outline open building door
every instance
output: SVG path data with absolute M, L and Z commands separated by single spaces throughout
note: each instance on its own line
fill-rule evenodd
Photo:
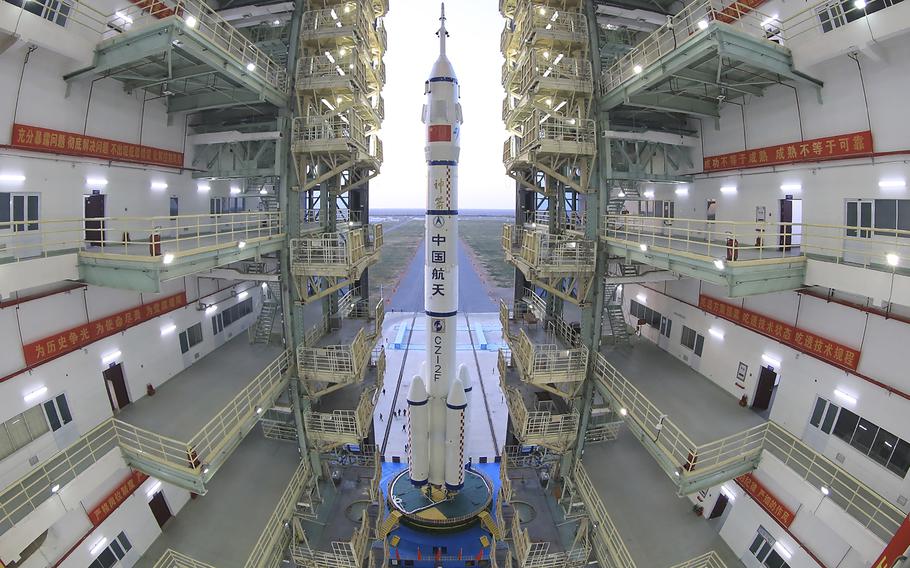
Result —
M 158 491 L 153 496 L 149 502 L 149 506 L 160 528 L 163 527 L 166 522 L 173 516 L 168 506 L 162 491 Z
M 755 394 L 752 405 L 752 409 L 756 411 L 765 411 L 769 408 L 777 379 L 777 374 L 771 367 L 762 366 Z
M 90 246 L 101 246 L 104 241 L 104 223 L 103 219 L 105 216 L 105 195 L 98 193 L 85 196 L 84 201 L 84 211 L 85 239 Z
M 118 363 L 103 371 L 103 375 L 110 402 L 111 402 L 112 410 L 116 411 L 122 409 L 131 403 L 123 374 L 122 363 Z

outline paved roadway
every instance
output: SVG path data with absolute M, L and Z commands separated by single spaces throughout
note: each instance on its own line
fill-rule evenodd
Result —
M 464 249 L 464 244 L 459 242 L 458 251 L 459 273 L 459 311 L 469 313 L 489 313 L 498 311 L 498 306 L 490 297 L 488 288 L 481 280 Z M 412 262 L 407 268 L 399 284 L 397 291 L 391 300 L 389 307 L 395 311 L 420 312 L 424 311 L 424 270 L 425 240 L 420 244 Z

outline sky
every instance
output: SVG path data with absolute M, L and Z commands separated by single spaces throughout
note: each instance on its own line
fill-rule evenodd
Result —
M 464 121 L 461 136 L 461 153 L 459 163 L 459 209 L 512 209 L 514 205 L 514 183 L 506 176 L 502 160 L 502 146 L 507 136 L 501 117 L 501 107 L 504 94 L 500 81 L 503 58 L 499 50 L 500 35 L 504 23 L 495 0 L 449 0 L 446 4 L 447 28 L 450 34 L 447 43 L 447 55 L 455 69 L 462 90 L 461 99 Z M 439 2 L 432 0 L 391 0 L 385 23 L 388 34 L 388 50 L 384 59 L 387 72 L 387 82 L 383 91 L 386 114 L 380 134 L 384 147 L 384 162 L 379 176 L 370 183 L 371 208 L 424 208 L 426 196 L 425 130 L 420 118 L 425 98 L 423 85 L 438 54 Z

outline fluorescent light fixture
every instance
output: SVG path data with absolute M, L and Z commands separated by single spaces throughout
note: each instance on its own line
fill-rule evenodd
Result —
M 127 26 L 131 25 L 133 23 L 133 19 L 129 16 L 123 12 L 118 10 L 115 13 L 116 16 L 125 22 Z
M 800 183 L 785 183 L 780 186 L 781 191 L 801 191 L 802 187 Z
M 97 541 L 91 546 L 90 550 L 90 554 L 94 556 L 98 555 L 104 548 L 108 541 L 106 537 L 103 537 Z
M 698 21 L 697 25 L 700 30 L 703 30 L 707 29 L 708 25 L 709 25 L 707 20 L 703 19 Z
M 102 363 L 106 364 L 110 363 L 118 359 L 123 353 L 119 350 L 112 352 L 102 356 Z
M 40 397 L 46 393 L 48 389 L 44 386 L 28 393 L 23 397 L 25 402 L 30 402 Z
M 0 182 L 23 182 L 26 180 L 26 176 L 19 174 L 0 174 Z
M 51 491 L 53 493 L 57 493 L 60 489 L 60 485 L 58 484 L 56 484 L 52 486 Z
M 730 502 L 735 502 L 736 497 L 734 493 L 725 485 L 721 485 L 721 486 L 720 490 L 723 495 L 727 497 Z
M 242 300 L 248 297 L 248 293 L 247 291 L 243 291 L 238 294 L 238 300 Z
M 553 100 L 551 98 L 547 98 L 546 100 L 545 98 L 545 103 L 547 106 L 551 106 L 553 104 Z
M 208 306 L 205 310 L 206 315 L 216 312 L 218 308 L 217 304 L 215 304 Z
M 256 407 L 256 409 L 255 409 L 257 414 L 261 414 L 263 411 L 262 407 Z
M 230 193 L 233 194 L 238 194 L 242 191 L 241 190 L 239 187 L 235 186 L 231 186 L 230 189 Z
M 675 194 L 681 196 L 687 196 L 689 192 L 687 187 L 682 187 L 680 188 L 675 189 Z
M 164 182 L 152 182 L 151 185 L 151 189 L 156 190 L 164 190 L 168 188 L 168 184 Z
M 733 194 L 737 193 L 737 187 L 735 186 L 722 186 L 720 189 L 721 193 L 726 194 Z
M 540 7 L 539 10 L 540 15 L 542 16 L 546 15 L 546 10 L 544 7 Z
M 624 198 L 626 195 L 624 191 L 620 190 L 617 195 L 617 197 L 622 198 Z
M 207 474 L 209 471 L 209 470 L 208 466 L 204 466 L 206 467 L 203 467 L 203 474 Z
M 167 335 L 173 332 L 177 329 L 177 325 L 175 324 L 170 324 L 160 329 L 160 335 L 163 336 Z
M 830 491 L 829 490 L 826 486 L 821 486 L 820 489 L 821 493 L 826 496 L 829 495 Z
M 866 1 L 864 0 L 854 0 L 854 7 L 859 10 L 861 10 L 865 9 L 866 5 Z
M 554 111 L 558 111 L 567 104 L 567 101 L 566 100 L 562 100 L 554 109 Z
M 238 246 L 239 249 L 244 249 L 247 243 L 244 241 L 239 241 Z
M 108 180 L 104 178 L 86 178 L 86 186 L 91 187 L 104 187 L 108 184 Z
M 340 47 L 338 52 L 340 57 L 344 57 L 346 55 L 347 51 L 344 47 Z
M 163 264 L 167 265 L 172 263 L 174 259 L 174 254 L 170 253 L 167 253 L 163 255 Z
M 633 72 L 636 74 L 638 74 L 642 73 L 643 69 L 641 65 L 636 64 L 633 68 Z
M 906 180 L 883 180 L 878 183 L 879 188 L 885 189 L 904 188 L 906 187 Z
M 208 192 L 211 190 L 211 186 L 209 184 L 201 182 L 197 184 L 197 191 L 203 193 Z
M 781 361 L 773 357 L 766 353 L 761 356 L 763 361 L 772 367 L 777 368 L 781 368 Z
M 722 330 L 718 329 L 720 328 L 711 327 L 710 329 L 709 327 L 709 333 L 714 337 L 720 340 L 724 339 L 725 335 Z
M 628 412 L 626 408 L 620 408 L 619 413 L 622 416 L 627 416 Z
M 650 199 L 654 197 L 654 195 L 655 195 L 653 190 L 646 190 L 643 194 L 644 197 Z
M 157 481 L 149 487 L 146 491 L 146 495 L 150 498 L 161 489 L 162 485 L 161 481 Z
M 187 15 L 184 19 L 186 24 L 188 28 L 194 29 L 197 25 L 198 22 L 195 16 L 191 15 Z
M 899 263 L 900 258 L 897 254 L 893 253 L 887 253 L 886 256 L 886 260 L 888 265 L 891 266 L 897 266 Z
M 281 24 L 281 20 L 277 19 L 273 21 L 273 25 L 275 26 L 279 26 Z
M 266 195 L 268 193 L 266 189 L 265 188 L 261 188 L 263 189 L 260 189 L 260 195 Z
M 790 560 L 792 556 L 792 552 L 787 548 L 779 541 L 774 543 L 774 547 L 780 554 L 786 560 Z
M 833 392 L 838 398 L 853 405 L 857 404 L 857 398 L 848 394 L 841 390 L 837 389 Z
M 264 290 L 266 290 L 268 286 L 266 282 L 262 282 L 261 287 Z
M 640 293 L 636 295 L 636 299 L 640 302 L 645 303 L 647 298 L 645 294 L 644 293 Z
M 256 67 L 256 65 L 255 64 L 251 62 L 246 65 L 246 70 L 250 72 L 251 72 L 255 71 Z
M 724 261 L 721 259 L 714 259 L 713 263 L 716 269 L 721 271 L 725 269 Z
M 647 244 L 641 243 L 639 246 L 639 247 L 642 252 L 647 252 L 648 248 Z

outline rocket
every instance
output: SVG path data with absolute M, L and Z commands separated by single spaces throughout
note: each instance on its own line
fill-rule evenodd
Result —
M 443 3 L 439 29 L 440 53 L 425 84 L 426 103 L 423 108 L 422 121 L 426 126 L 425 155 L 428 173 L 425 231 L 426 246 L 425 265 L 425 310 L 427 337 L 426 358 L 419 375 L 413 378 L 408 397 L 409 445 L 408 459 L 410 480 L 413 484 L 456 492 L 464 486 L 465 418 L 471 386 L 470 374 L 464 365 L 456 369 L 456 348 L 458 293 L 458 240 L 457 173 L 462 112 L 459 100 L 459 85 L 452 66 L 446 56 L 446 21 Z

